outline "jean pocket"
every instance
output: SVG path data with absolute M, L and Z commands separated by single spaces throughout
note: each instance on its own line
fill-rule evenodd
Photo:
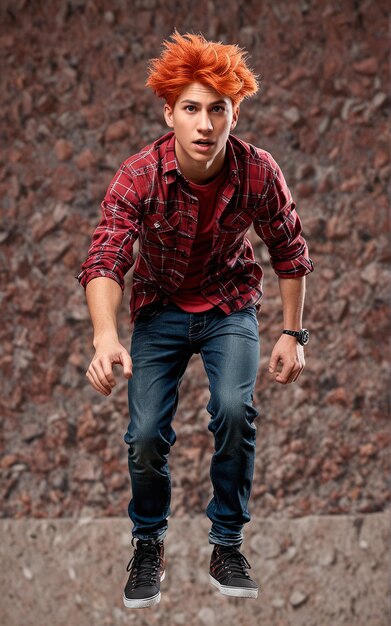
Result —
M 239 311 L 238 312 L 238 313 L 249 316 L 256 321 L 257 325 L 258 324 L 257 311 L 255 305 L 251 305 L 246 307 L 245 307 Z
M 137 317 L 136 322 L 149 322 L 157 318 L 159 314 L 163 311 L 164 305 L 160 302 L 154 303 L 144 306 L 140 311 Z
M 254 305 L 250 305 L 245 307 L 240 310 L 242 312 L 250 313 L 255 316 L 256 316 L 257 311 L 256 310 L 256 306 Z

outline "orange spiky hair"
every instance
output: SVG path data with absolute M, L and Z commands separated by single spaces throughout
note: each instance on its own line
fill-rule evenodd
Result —
M 164 49 L 159 58 L 151 59 L 149 66 L 149 75 L 146 85 L 150 87 L 158 97 L 163 97 L 170 106 L 174 106 L 176 100 L 185 87 L 194 82 L 200 82 L 212 88 L 219 93 L 230 97 L 235 108 L 243 99 L 256 93 L 258 89 L 257 77 L 248 67 L 246 63 L 247 53 L 236 45 L 226 45 L 219 42 L 207 41 L 201 34 L 197 35 L 188 33 L 182 36 L 176 29 L 171 37 L 172 43 L 166 39 L 163 43 Z

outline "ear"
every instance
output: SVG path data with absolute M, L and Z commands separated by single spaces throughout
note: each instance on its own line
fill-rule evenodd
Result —
M 173 108 L 169 104 L 165 103 L 164 108 L 164 116 L 167 126 L 171 127 L 172 129 L 174 125 L 173 120 Z
M 238 104 L 233 110 L 233 116 L 231 125 L 230 129 L 231 131 L 236 127 L 239 117 L 240 110 L 240 106 Z

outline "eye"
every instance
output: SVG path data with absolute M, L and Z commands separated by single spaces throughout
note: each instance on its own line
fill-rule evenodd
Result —
M 185 106 L 185 110 L 186 110 L 190 112 L 194 112 L 195 108 L 195 106 L 193 105 L 187 105 Z
M 214 111 L 212 112 L 220 112 L 225 110 L 223 106 L 219 105 L 215 105 L 212 110 Z

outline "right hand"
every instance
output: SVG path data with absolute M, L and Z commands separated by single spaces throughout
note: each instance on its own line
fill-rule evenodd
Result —
M 122 364 L 124 377 L 128 379 L 132 377 L 132 361 L 128 352 L 119 342 L 117 338 L 106 338 L 99 341 L 95 346 L 96 352 L 87 370 L 86 375 L 92 387 L 103 395 L 107 396 L 111 394 L 112 388 L 117 384 L 113 373 L 113 364 Z

